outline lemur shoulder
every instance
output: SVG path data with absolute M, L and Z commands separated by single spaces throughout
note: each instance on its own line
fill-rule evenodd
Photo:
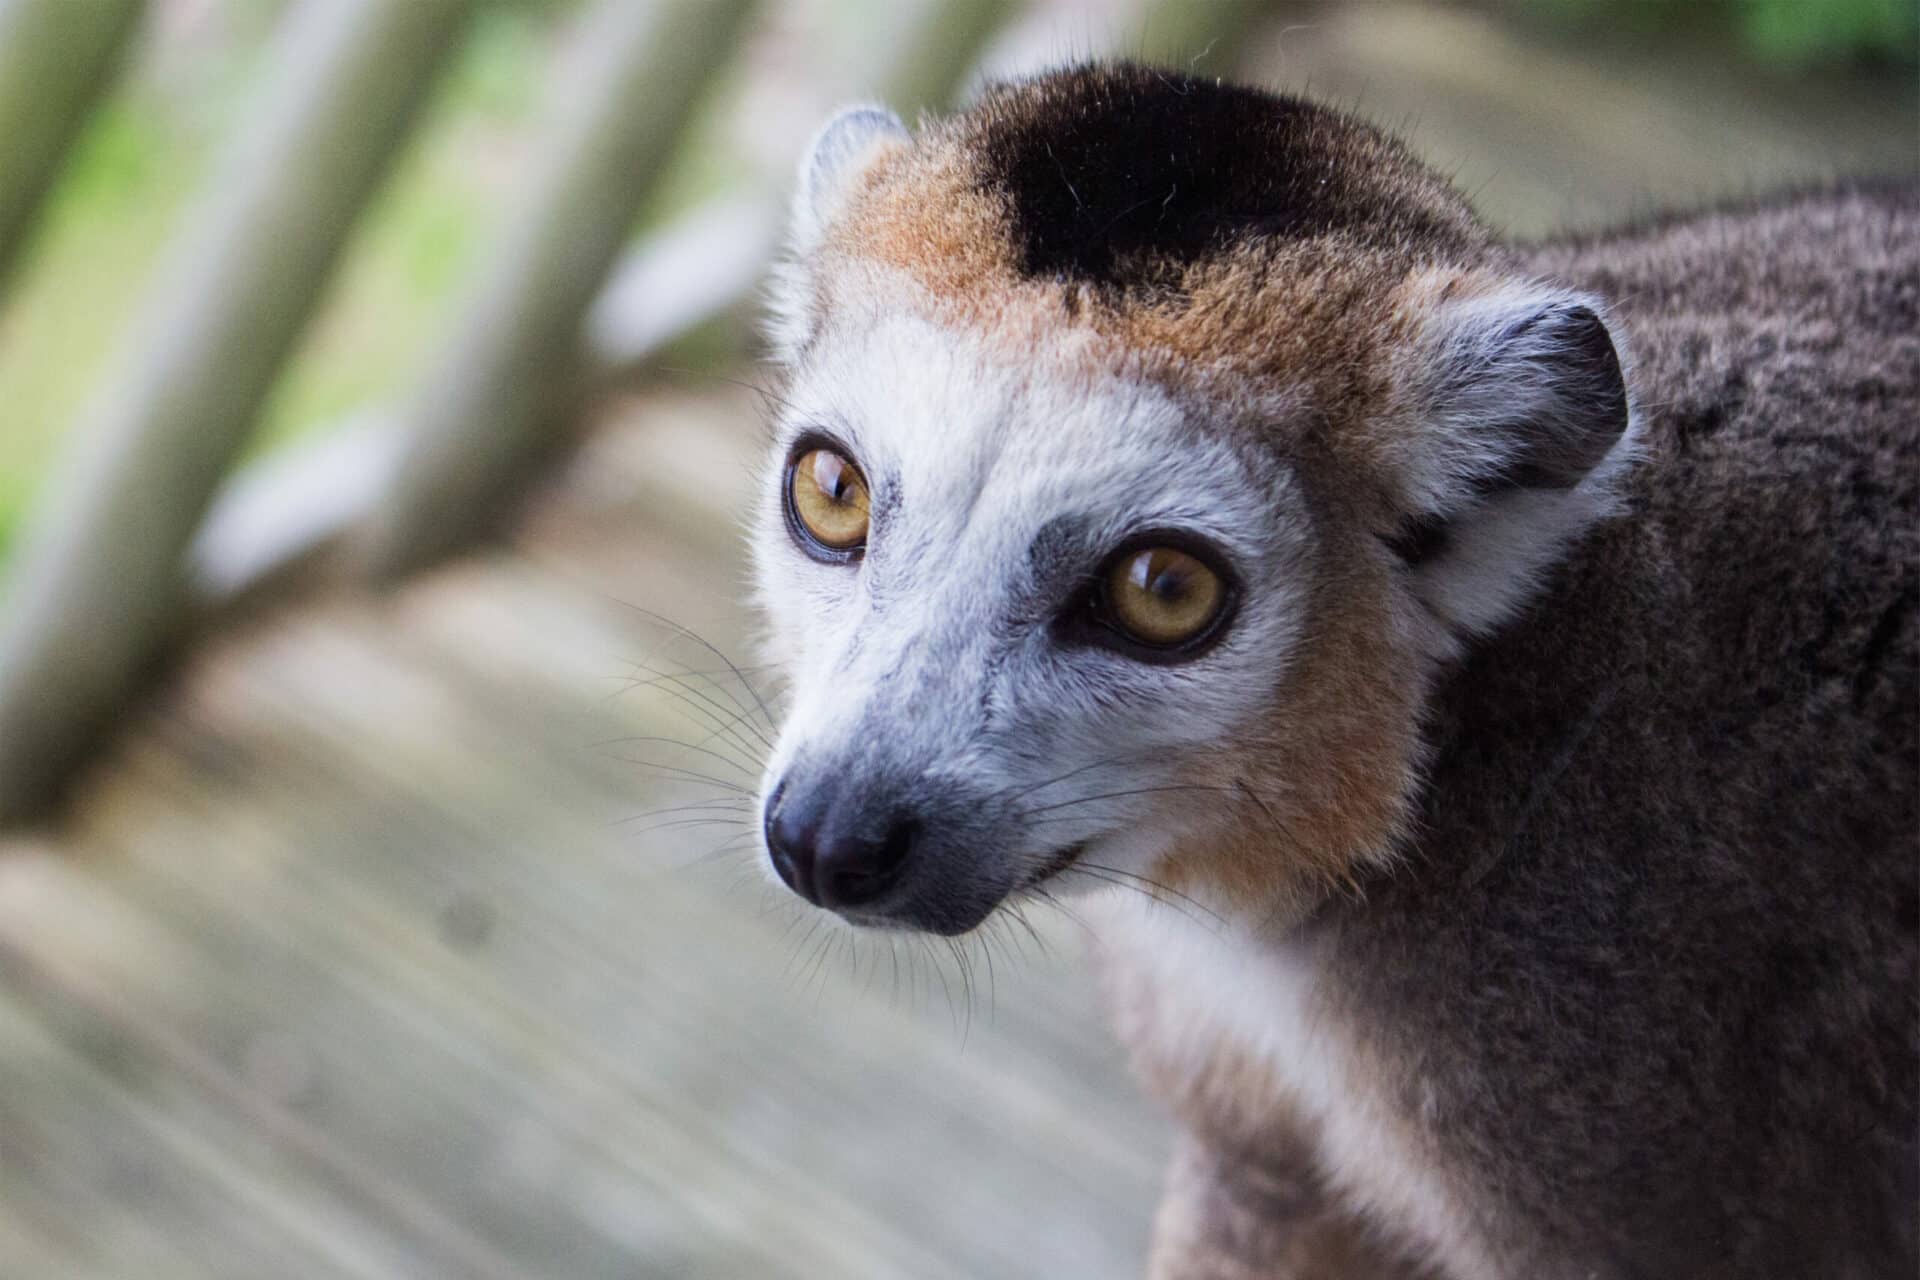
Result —
M 1156 1230 L 1155 1277 L 1428 1276 L 1534 1279 L 1911 1276 L 1920 1264 L 1920 802 L 1915 473 L 1920 434 L 1920 200 L 1911 186 L 1849 187 L 1536 247 L 1505 246 L 1401 143 L 1346 115 L 1293 98 L 1124 65 L 1072 69 L 988 90 L 972 109 L 911 131 L 876 107 L 836 116 L 804 160 L 772 338 L 785 377 L 755 542 L 759 590 L 791 704 L 764 777 L 768 865 L 796 892 L 858 925 L 966 933 L 1010 901 L 1075 892 L 1098 937 L 1123 1038 L 1185 1134 Z

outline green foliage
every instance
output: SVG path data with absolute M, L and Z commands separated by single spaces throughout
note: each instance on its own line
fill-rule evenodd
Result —
M 1826 0 L 1825 4 L 1804 0 L 1747 0 L 1740 14 L 1740 25 L 1750 45 L 1768 57 L 1791 63 L 1864 57 L 1894 63 L 1914 64 L 1920 40 L 1920 3 L 1915 0 Z
M 1584 26 L 1606 25 L 1653 33 L 1713 27 L 1732 32 L 1750 53 L 1763 62 L 1797 69 L 1817 64 L 1872 63 L 1908 67 L 1920 65 L 1920 0 L 1513 0 L 1514 7 Z
M 145 76 L 137 48 L 130 79 L 94 114 L 69 157 L 38 232 L 0 310 L 0 559 L 59 443 L 103 378 L 214 155 L 241 124 L 281 6 L 261 0 L 228 0 L 221 37 L 193 52 L 193 75 Z M 537 116 L 556 23 L 566 17 L 574 0 L 496 0 L 482 10 L 416 136 L 359 230 L 323 307 L 265 409 L 255 450 L 305 434 L 400 393 L 430 347 L 520 168 L 529 123 Z
M 103 371 L 148 274 L 204 166 L 207 139 L 194 130 L 154 113 L 139 97 L 121 97 L 99 110 L 77 143 L 0 317 L 0 496 L 0 560 L 58 441 Z

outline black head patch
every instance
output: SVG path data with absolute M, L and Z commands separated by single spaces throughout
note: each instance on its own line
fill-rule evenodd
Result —
M 1340 235 L 1367 246 L 1416 248 L 1441 257 L 1477 245 L 1480 236 L 1463 200 L 1397 143 L 1366 124 L 1298 98 L 1127 64 L 1070 69 L 990 91 L 975 112 L 976 184 L 1006 201 L 1020 267 L 1030 276 L 1074 280 L 1127 291 L 1169 285 L 1182 267 L 1240 246 Z

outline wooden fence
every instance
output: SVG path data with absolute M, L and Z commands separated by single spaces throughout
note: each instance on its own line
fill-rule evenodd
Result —
M 406 397 L 296 455 L 233 474 L 266 400 L 351 242 L 352 231 L 474 17 L 475 0 L 295 0 L 282 19 L 267 69 L 201 199 L 185 218 L 113 368 L 70 433 L 0 583 L 0 826 L 44 810 L 197 617 L 324 548 L 364 579 L 386 582 L 461 550 L 495 523 L 540 459 L 563 445 L 583 399 L 606 378 L 628 374 L 666 341 L 748 297 L 775 246 L 779 194 L 770 188 L 733 193 L 623 256 L 636 213 L 679 143 L 696 100 L 729 65 L 755 17 L 753 0 L 592 0 L 573 21 L 584 47 L 578 74 L 557 85 L 537 168 L 473 282 L 459 322 Z M 143 0 L 0 0 L 0 289 L 74 140 L 110 85 L 143 19 Z M 906 11 L 867 87 L 909 113 L 950 103 L 989 42 L 1024 9 L 1014 0 L 923 0 Z M 1162 0 L 1113 17 L 1115 37 L 1160 32 L 1175 51 L 1228 42 L 1261 8 L 1244 0 Z

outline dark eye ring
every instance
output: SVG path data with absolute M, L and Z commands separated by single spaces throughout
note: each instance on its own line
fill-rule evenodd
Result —
M 864 553 L 870 520 L 870 491 L 863 473 L 843 446 L 822 436 L 810 434 L 797 441 L 790 452 L 783 478 L 783 505 L 790 534 L 806 555 L 826 563 L 844 564 L 859 559 Z
M 1185 663 L 1203 655 L 1221 638 L 1236 609 L 1240 594 L 1238 580 L 1219 551 L 1208 543 L 1182 531 L 1149 531 L 1132 537 L 1110 553 L 1062 617 L 1060 631 L 1067 641 L 1110 649 L 1140 661 L 1161 664 Z

